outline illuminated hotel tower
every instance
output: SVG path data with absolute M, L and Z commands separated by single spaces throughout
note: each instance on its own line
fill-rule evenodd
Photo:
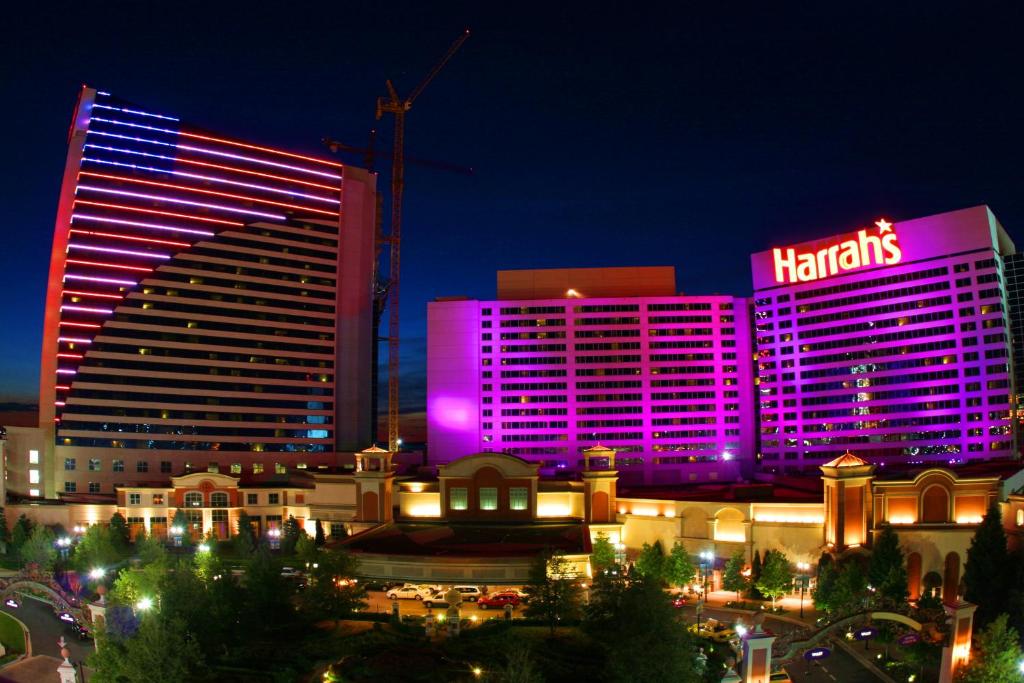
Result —
M 335 451 L 363 448 L 370 441 L 371 301 L 375 176 L 327 159 L 251 144 L 202 131 L 171 116 L 146 110 L 85 86 L 81 92 L 69 136 L 69 149 L 58 207 L 48 285 L 42 352 L 40 423 L 53 431 L 54 452 L 47 455 L 44 492 L 112 493 L 113 483 L 164 479 L 187 468 L 236 472 L 335 463 Z
M 1017 454 L 1010 416 L 1013 382 L 1008 301 L 1003 258 L 1016 252 L 1013 242 L 987 207 L 981 206 L 894 224 L 884 220 L 848 234 L 752 255 L 762 463 L 765 467 L 807 470 L 842 456 L 848 450 L 874 464 L 944 462 L 1011 457 Z
M 670 267 L 499 271 L 497 301 L 446 299 L 428 304 L 428 432 L 431 463 L 444 463 L 480 450 L 511 453 L 553 470 L 582 470 L 585 449 L 600 445 L 616 449 L 620 480 L 627 484 L 667 484 L 733 480 L 754 458 L 751 344 L 748 299 L 726 296 L 693 296 L 676 294 L 674 269 Z

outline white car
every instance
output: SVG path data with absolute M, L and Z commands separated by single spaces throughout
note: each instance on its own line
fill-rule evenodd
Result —
M 460 593 L 464 602 L 476 602 L 483 594 L 478 586 L 461 585 L 457 585 L 453 588 Z
M 398 599 L 409 599 L 422 600 L 427 596 L 431 595 L 430 591 L 418 586 L 402 586 L 404 587 L 394 588 L 386 592 L 387 599 L 395 600 Z

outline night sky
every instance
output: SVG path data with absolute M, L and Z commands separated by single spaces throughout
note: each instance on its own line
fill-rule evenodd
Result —
M 883 216 L 895 221 L 987 202 L 1024 248 L 1024 117 L 1022 9 L 982 10 L 979 3 L 858 3 L 842 13 L 830 3 L 788 9 L 780 3 L 679 3 L 671 12 L 649 9 L 662 3 L 432 3 L 207 3 L 19 3 L 6 9 L 0 48 L 5 137 L 0 286 L 5 304 L 0 344 L 0 401 L 36 402 L 45 279 L 71 109 L 82 82 L 230 136 L 321 154 L 325 134 L 361 146 L 373 125 L 373 104 L 390 76 L 403 93 L 414 87 L 463 28 L 474 35 L 414 106 L 407 123 L 407 153 L 474 167 L 472 178 L 410 166 L 407 177 L 403 249 L 403 411 L 422 411 L 425 391 L 425 303 L 438 295 L 494 296 L 494 271 L 509 268 L 675 264 L 683 292 L 750 294 L 749 254 L 760 249 L 858 228 Z

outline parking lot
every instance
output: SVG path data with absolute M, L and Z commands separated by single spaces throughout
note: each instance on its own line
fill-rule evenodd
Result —
M 473 615 L 478 615 L 482 618 L 493 616 L 502 616 L 504 611 L 502 606 L 485 607 L 464 599 L 461 606 L 463 618 L 469 618 Z M 390 613 L 394 601 L 386 597 L 385 591 L 379 590 L 367 590 L 367 611 Z M 399 599 L 397 601 L 401 615 L 424 615 L 429 611 L 420 599 Z M 498 593 L 521 590 L 521 586 L 504 586 L 488 587 L 480 586 L 481 591 L 485 591 L 484 595 L 492 596 Z M 521 603 L 513 606 L 513 614 L 521 617 L 524 605 Z M 436 614 L 441 613 L 446 609 L 442 606 L 436 606 L 429 610 Z M 451 586 L 442 586 L 442 590 L 446 591 Z

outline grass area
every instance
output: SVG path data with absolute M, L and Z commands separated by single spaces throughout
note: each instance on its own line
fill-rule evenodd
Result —
M 24 633 L 19 623 L 12 617 L 4 612 L 0 612 L 0 641 L 5 647 L 8 653 L 12 653 L 21 654 L 25 652 L 25 642 Z

